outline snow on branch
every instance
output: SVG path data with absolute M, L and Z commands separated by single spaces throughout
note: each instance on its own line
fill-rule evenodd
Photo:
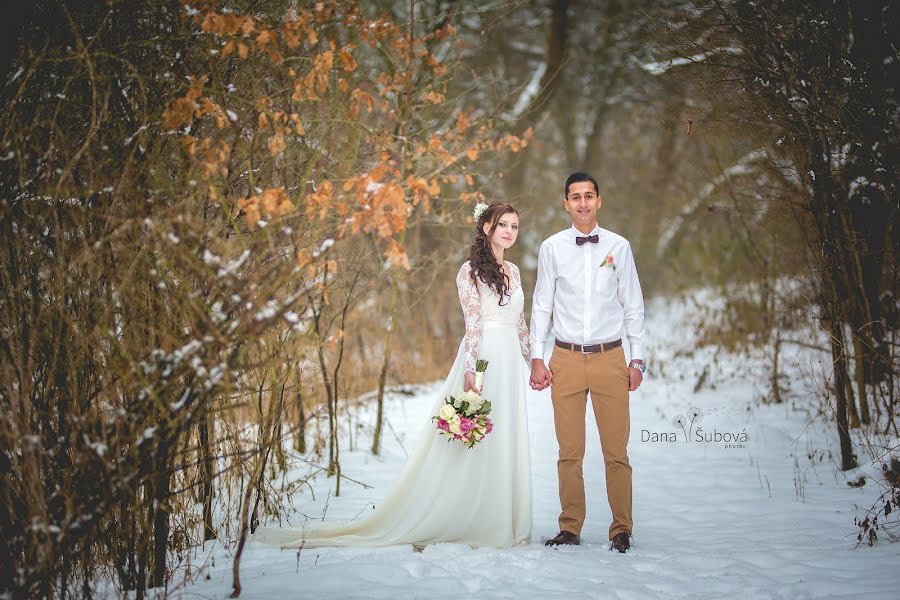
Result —
M 670 68 L 702 62 L 708 58 L 720 54 L 731 54 L 738 55 L 742 53 L 742 49 L 735 47 L 723 47 L 700 53 L 687 57 L 682 57 L 670 59 L 666 61 L 653 62 L 642 64 L 640 67 L 652 75 L 660 75 L 666 73 Z
M 506 119 L 513 121 L 517 120 L 524 115 L 540 91 L 540 84 L 547 67 L 547 63 L 543 62 L 534 72 L 528 83 L 524 86 L 511 112 L 505 115 Z
M 661 232 L 657 246 L 656 257 L 661 257 L 667 250 L 672 241 L 677 237 L 688 218 L 704 205 L 706 201 L 718 187 L 734 177 L 748 174 L 754 171 L 753 163 L 764 159 L 768 156 L 765 151 L 757 150 L 746 154 L 704 186 L 693 200 L 683 207 L 679 215 L 674 218 L 667 228 Z

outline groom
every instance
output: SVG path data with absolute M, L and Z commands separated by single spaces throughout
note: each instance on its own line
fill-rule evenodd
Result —
M 572 227 L 550 237 L 540 246 L 531 320 L 531 388 L 541 390 L 550 385 L 559 451 L 558 468 L 559 492 L 562 509 L 559 519 L 560 532 L 545 545 L 579 544 L 586 508 L 582 466 L 585 447 L 586 396 L 590 393 L 604 457 L 608 500 L 612 514 L 609 536 L 611 547 L 623 553 L 629 549 L 632 529 L 632 478 L 627 449 L 630 426 L 629 394 L 640 386 L 645 368 L 642 347 L 644 307 L 642 294 L 630 245 L 625 238 L 598 226 L 595 214 L 602 203 L 596 180 L 585 172 L 575 172 L 566 179 L 563 207 L 571 217 Z M 555 346 L 547 368 L 543 359 L 544 342 L 550 330 L 552 316 Z M 632 360 L 627 366 L 621 340 L 623 333 L 628 339 Z

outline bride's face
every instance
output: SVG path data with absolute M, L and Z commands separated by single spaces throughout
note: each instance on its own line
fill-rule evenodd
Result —
M 501 216 L 495 229 L 490 241 L 493 246 L 502 248 L 505 250 L 513 246 L 518 236 L 519 224 L 518 214 L 510 212 Z M 489 223 L 485 223 L 485 234 L 489 234 Z

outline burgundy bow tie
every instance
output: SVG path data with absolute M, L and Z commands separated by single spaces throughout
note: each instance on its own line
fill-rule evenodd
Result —
M 599 239 L 598 235 L 591 235 L 586 237 L 576 236 L 576 242 L 577 246 L 581 246 L 588 242 L 593 243 L 598 243 Z

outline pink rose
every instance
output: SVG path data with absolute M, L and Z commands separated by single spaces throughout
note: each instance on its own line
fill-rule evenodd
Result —
M 493 422 L 488 417 L 486 420 L 486 434 L 491 433 L 493 428 Z
M 460 423 L 460 428 L 462 433 L 465 434 L 469 433 L 475 426 L 475 422 L 472 420 L 461 416 Z

